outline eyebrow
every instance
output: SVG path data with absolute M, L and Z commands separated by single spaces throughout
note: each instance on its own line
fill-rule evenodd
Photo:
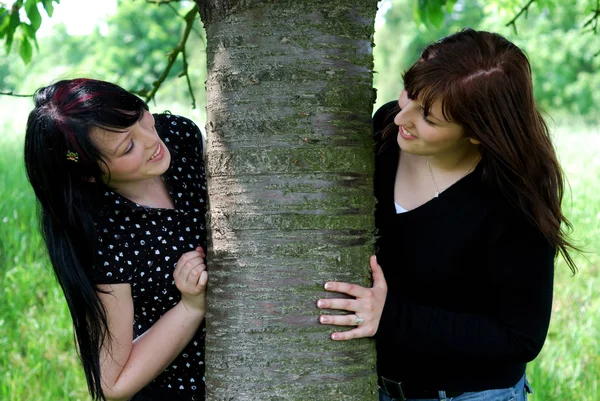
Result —
M 114 148 L 113 153 L 114 155 L 118 155 L 117 154 L 124 143 L 125 143 L 129 140 L 131 136 L 131 132 L 127 132 L 127 134 L 125 138 Z
M 431 109 L 430 111 L 427 115 L 428 118 L 432 118 L 438 121 L 439 122 L 444 123 L 448 121 L 444 119 L 441 119 L 437 117 L 433 114 L 431 113 Z M 424 114 L 424 108 L 425 107 L 421 106 L 421 110 L 423 111 Z

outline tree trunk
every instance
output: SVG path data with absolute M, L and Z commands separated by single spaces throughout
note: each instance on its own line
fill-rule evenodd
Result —
M 376 400 L 374 340 L 368 339 L 334 343 L 328 336 L 335 328 L 319 325 L 316 299 L 327 296 L 322 286 L 328 279 L 370 285 L 369 255 L 373 252 L 373 145 L 370 119 L 375 95 L 372 86 L 372 40 L 378 0 L 197 0 L 207 35 L 207 145 L 212 246 L 209 250 L 209 281 L 206 354 L 208 400 L 354 400 Z

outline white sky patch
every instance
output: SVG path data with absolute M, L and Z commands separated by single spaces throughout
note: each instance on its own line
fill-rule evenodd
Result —
M 45 10 L 42 5 L 38 5 L 43 19 L 42 24 L 37 33 L 38 37 L 48 36 L 52 34 L 52 27 L 58 23 L 64 23 L 67 28 L 67 32 L 71 35 L 85 35 L 91 33 L 98 26 L 102 32 L 107 30 L 105 22 L 108 17 L 116 12 L 117 8 L 117 0 L 60 0 L 60 4 L 54 4 L 54 12 L 52 17 L 48 17 Z
M 385 15 L 390 8 L 391 10 L 392 5 L 390 0 L 381 0 L 378 4 L 378 10 L 376 16 L 375 23 L 375 27 L 376 29 L 382 26 L 385 22 Z

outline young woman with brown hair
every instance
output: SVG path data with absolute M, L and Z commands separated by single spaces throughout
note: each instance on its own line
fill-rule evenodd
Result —
M 380 400 L 522 401 L 530 389 L 525 377 L 526 364 L 538 355 L 546 338 L 551 312 L 555 255 L 561 253 L 574 272 L 576 268 L 568 252 L 571 246 L 562 228 L 571 226 L 561 211 L 563 177 L 547 127 L 534 102 L 530 65 L 523 51 L 500 35 L 465 29 L 428 46 L 404 76 L 404 88 L 398 100 L 384 105 L 374 116 L 376 150 L 375 193 L 376 198 L 377 256 L 371 259 L 374 281 L 372 289 L 335 281 L 325 284 L 327 290 L 348 294 L 356 299 L 320 299 L 318 307 L 351 311 L 349 315 L 321 315 L 320 323 L 356 327 L 348 331 L 332 333 L 334 341 L 375 336 L 377 345 Z

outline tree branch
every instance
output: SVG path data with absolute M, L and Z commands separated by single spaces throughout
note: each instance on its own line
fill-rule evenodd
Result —
M 0 95 L 10 96 L 15 97 L 33 97 L 33 94 L 15 94 L 14 92 L 10 91 L 11 92 L 6 92 L 0 91 Z
M 534 0 L 529 0 L 529 1 L 513 18 L 513 19 L 506 24 L 507 27 L 512 25 L 516 34 L 518 34 L 517 29 L 516 22 L 519 17 L 524 13 L 525 13 L 525 18 L 527 18 L 527 13 L 529 9 L 529 7 L 536 1 Z
M 179 13 L 177 9 L 172 5 L 170 3 L 172 2 L 170 1 L 166 3 L 165 3 L 177 16 L 183 19 L 185 19 L 185 17 L 180 14 Z M 195 28 L 197 27 L 192 27 L 192 29 L 197 35 L 200 39 L 203 39 L 203 37 L 201 33 Z M 162 3 L 156 3 L 159 4 L 164 4 Z M 176 0 L 178 1 L 180 0 Z
M 182 0 L 146 0 L 147 3 L 159 5 L 163 4 L 167 4 L 176 2 L 180 2 Z
M 593 23 L 592 30 L 595 34 L 598 33 L 598 21 L 600 18 L 600 0 L 597 0 L 596 9 L 592 11 L 592 15 L 588 21 L 587 20 L 583 26 L 583 28 L 584 28 Z
M 168 53 L 168 61 L 167 65 L 160 76 L 158 78 L 152 85 L 152 89 L 149 91 L 142 91 L 136 92 L 145 98 L 146 103 L 149 103 L 154 97 L 159 88 L 166 79 L 180 52 L 184 54 L 184 70 L 180 76 L 185 75 L 187 78 L 191 96 L 195 106 L 195 100 L 192 92 L 191 91 L 191 86 L 188 74 L 187 63 L 185 57 L 185 46 L 191 32 L 195 17 L 198 15 L 198 7 L 196 3 L 193 8 L 188 11 L 184 18 L 185 22 L 185 26 L 179 43 Z M 166 0 L 162 2 L 169 2 L 173 0 Z M 147 0 L 147 1 L 151 2 L 153 1 Z
M 183 66 L 183 70 L 179 77 L 184 76 L 186 77 L 189 92 L 192 99 L 192 109 L 196 109 L 196 102 L 190 78 L 188 72 L 188 65 L 186 53 L 185 48 L 182 52 Z

